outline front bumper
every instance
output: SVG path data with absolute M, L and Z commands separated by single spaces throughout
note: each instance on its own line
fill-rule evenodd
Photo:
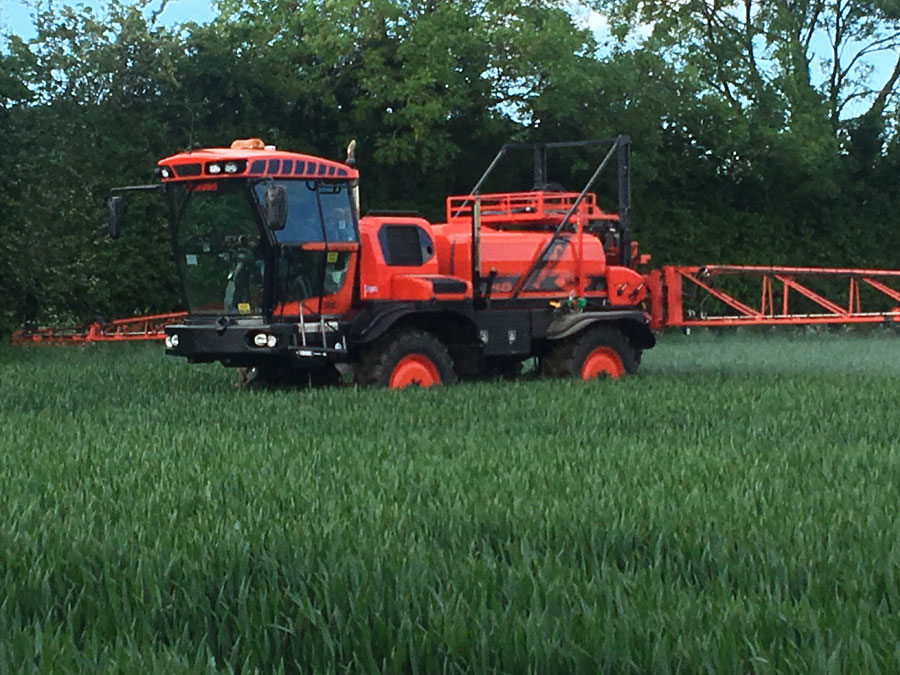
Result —
M 338 330 L 307 334 L 305 342 L 299 325 L 288 323 L 230 323 L 224 319 L 214 323 L 193 324 L 189 323 L 166 326 L 166 355 L 186 357 L 192 363 L 221 361 L 225 366 L 254 366 L 264 362 L 283 361 L 287 359 L 313 367 L 328 361 L 346 361 L 346 341 Z

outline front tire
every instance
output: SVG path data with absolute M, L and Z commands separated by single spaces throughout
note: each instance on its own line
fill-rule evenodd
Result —
M 455 383 L 457 378 L 449 352 L 442 342 L 430 333 L 418 330 L 402 330 L 397 332 L 392 332 L 368 346 L 361 356 L 356 369 L 356 383 L 362 386 L 372 386 L 398 389 L 410 386 L 429 387 Z
M 601 377 L 618 378 L 636 372 L 640 361 L 640 351 L 634 348 L 621 332 L 609 326 L 595 326 L 555 344 L 543 364 L 544 373 L 552 377 L 577 377 L 583 380 L 589 380 Z

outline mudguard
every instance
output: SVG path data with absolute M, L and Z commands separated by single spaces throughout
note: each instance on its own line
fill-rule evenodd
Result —
M 382 335 L 399 319 L 416 311 L 414 304 L 394 304 L 387 308 L 375 311 L 366 311 L 356 316 L 351 323 L 348 336 L 354 344 L 364 344 L 375 340 Z
M 615 323 L 624 329 L 631 343 L 639 349 L 649 349 L 655 345 L 655 337 L 650 329 L 647 317 L 641 310 L 614 310 L 610 311 L 570 313 L 554 318 L 549 325 L 545 337 L 551 340 L 559 340 L 570 336 L 598 323 Z
M 348 337 L 352 343 L 357 345 L 369 343 L 379 338 L 400 320 L 413 315 L 420 321 L 420 325 L 427 324 L 429 318 L 441 316 L 444 320 L 440 326 L 446 328 L 446 320 L 450 314 L 462 324 L 470 326 L 474 336 L 474 324 L 471 317 L 468 313 L 444 307 L 437 309 L 431 306 L 423 307 L 414 303 L 399 304 L 393 303 L 389 308 L 364 312 L 356 316 L 350 326 Z M 426 329 L 432 329 L 427 325 L 422 325 Z

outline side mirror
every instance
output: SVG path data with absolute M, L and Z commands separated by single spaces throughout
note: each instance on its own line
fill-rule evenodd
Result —
M 108 234 L 111 239 L 119 238 L 124 220 L 125 210 L 125 205 L 124 198 L 120 196 L 113 196 L 108 199 Z
M 286 226 L 287 210 L 287 193 L 285 187 L 278 185 L 268 185 L 265 190 L 265 215 L 267 227 L 272 230 L 282 230 Z

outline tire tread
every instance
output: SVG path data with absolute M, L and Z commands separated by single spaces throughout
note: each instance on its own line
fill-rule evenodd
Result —
M 435 365 L 441 378 L 441 385 L 454 384 L 458 379 L 454 368 L 453 361 L 446 347 L 437 337 L 426 331 L 414 329 L 402 329 L 398 331 L 391 331 L 374 342 L 363 351 L 356 366 L 355 382 L 361 386 L 388 387 L 394 367 L 401 359 L 411 354 L 418 353 L 428 357 Z
M 609 326 L 594 326 L 560 341 L 552 347 L 548 356 L 544 358 L 542 368 L 545 375 L 556 378 L 569 377 L 580 377 L 581 368 L 588 354 L 597 347 L 606 346 L 616 351 L 622 361 L 626 374 L 635 374 L 640 363 L 640 351 L 632 346 L 626 336 L 618 330 Z

